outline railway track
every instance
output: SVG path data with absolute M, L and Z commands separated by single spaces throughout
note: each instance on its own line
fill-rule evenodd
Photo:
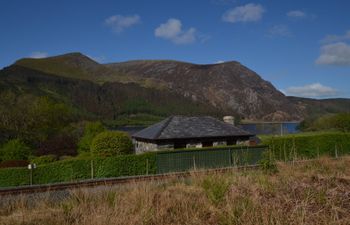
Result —
M 223 168 L 217 169 L 197 170 L 182 172 L 162 174 L 151 175 L 135 176 L 122 177 L 112 178 L 105 178 L 89 180 L 85 180 L 73 182 L 69 182 L 50 184 L 39 185 L 23 186 L 7 188 L 0 188 L 0 196 L 11 195 L 17 195 L 34 193 L 47 192 L 62 190 L 72 189 L 83 188 L 112 185 L 120 185 L 130 183 L 149 181 L 154 181 L 175 178 L 181 178 L 190 176 L 194 174 L 202 174 L 217 173 L 237 170 L 248 169 L 255 169 L 259 167 L 259 165 L 250 165 L 248 166 Z

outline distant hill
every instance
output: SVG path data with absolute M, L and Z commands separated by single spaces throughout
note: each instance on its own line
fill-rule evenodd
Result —
M 300 120 L 305 117 L 343 111 L 349 111 L 350 100 L 346 99 L 322 100 L 306 99 L 286 96 L 275 88 L 271 83 L 263 79 L 255 72 L 235 61 L 217 64 L 202 65 L 168 60 L 147 60 L 131 61 L 119 63 L 101 64 L 80 53 L 70 53 L 68 54 L 40 59 L 23 58 L 19 60 L 14 64 L 0 71 L 0 93 L 8 91 L 23 95 L 49 96 L 57 101 L 61 101 L 74 106 L 79 111 L 104 119 L 113 120 L 118 117 L 143 113 L 164 116 L 177 114 L 194 115 L 212 115 L 220 117 L 224 115 L 233 115 L 244 119 L 273 121 L 290 120 Z
M 297 105 L 303 113 L 303 117 L 318 117 L 326 114 L 330 114 L 342 112 L 350 112 L 350 99 L 341 98 L 327 99 L 314 99 L 295 97 L 287 97 L 290 101 Z

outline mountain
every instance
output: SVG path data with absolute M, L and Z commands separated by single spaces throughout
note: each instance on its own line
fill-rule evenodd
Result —
M 349 111 L 350 100 L 319 100 L 287 97 L 279 91 L 269 82 L 263 79 L 255 72 L 235 61 L 217 64 L 201 65 L 169 60 L 142 60 L 117 63 L 101 64 L 80 53 L 70 53 L 68 54 L 40 59 L 23 58 L 19 60 L 14 64 L 0 71 L 0 94 L 9 91 L 21 95 L 49 96 L 51 98 L 73 106 L 79 111 L 99 118 L 111 120 L 124 116 L 143 114 L 157 115 L 163 117 L 176 114 L 195 115 L 211 115 L 219 117 L 226 115 L 231 115 L 250 120 L 280 121 L 285 120 L 300 120 L 308 116 L 343 111 Z
M 264 80 L 255 72 L 235 61 L 217 64 L 201 65 L 187 63 L 174 61 L 154 60 L 148 61 L 134 61 L 119 63 L 107 64 L 106 66 L 118 73 L 143 79 L 151 79 L 166 86 L 170 90 L 185 97 L 189 97 L 194 101 L 203 102 L 225 111 L 230 111 L 235 112 L 242 117 L 253 120 L 296 120 L 301 119 L 302 115 L 297 106 L 290 101 L 269 82 Z
M 114 120 L 123 115 L 144 114 L 156 115 L 164 117 L 171 114 L 184 114 L 188 115 L 207 114 L 217 116 L 222 116 L 221 112 L 215 108 L 199 102 L 195 104 L 189 99 L 166 90 L 160 90 L 152 88 L 146 88 L 134 83 L 106 82 L 99 84 L 86 79 L 77 79 L 75 75 L 70 78 L 66 76 L 56 75 L 17 65 L 13 65 L 0 71 L 0 96 L 10 94 L 18 96 L 47 96 L 58 102 L 62 102 L 73 107 L 81 113 L 79 114 L 106 120 Z
M 75 52 L 62 55 L 45 58 L 38 59 L 30 58 L 24 58 L 19 60 L 15 62 L 15 65 L 40 71 L 45 73 L 54 75 L 58 75 L 62 77 L 72 78 L 91 81 L 98 84 L 102 84 L 106 82 L 133 83 L 137 83 L 145 87 L 150 87 L 160 89 L 163 87 L 156 83 L 152 83 L 150 78 L 148 82 L 143 82 L 140 78 L 133 76 L 126 76 L 113 70 L 102 64 L 96 62 L 90 58 L 80 53 Z

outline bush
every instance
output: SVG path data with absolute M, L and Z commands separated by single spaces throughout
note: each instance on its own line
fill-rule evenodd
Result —
M 90 151 L 91 144 L 95 136 L 100 133 L 106 131 L 106 129 L 105 128 L 101 122 L 87 122 L 84 129 L 84 134 L 80 140 L 78 144 L 78 151 L 79 153 L 88 152 Z
M 91 151 L 93 155 L 98 156 L 113 156 L 132 153 L 133 144 L 132 143 L 130 138 L 127 133 L 123 132 L 113 131 L 106 131 L 99 134 L 94 138 L 92 143 L 91 146 Z
M 208 198 L 216 205 L 217 205 L 224 199 L 225 195 L 229 188 L 230 184 L 226 178 L 215 176 L 208 176 L 203 180 L 201 185 L 205 192 Z
M 265 173 L 269 174 L 273 174 L 278 172 L 278 167 L 277 169 L 276 161 L 275 161 L 273 153 L 269 150 L 265 152 L 264 151 L 262 159 L 259 162 L 260 167 Z
M 25 160 L 7 160 L 9 161 L 4 161 L 0 163 L 0 168 L 4 168 L 17 167 L 27 167 L 29 163 L 29 161 Z
M 38 165 L 42 165 L 54 162 L 55 161 L 57 161 L 57 156 L 55 155 L 46 155 L 42 156 L 36 157 L 31 160 L 31 163 L 34 163 Z
M 24 143 L 20 140 L 18 139 L 14 139 L 9 141 L 0 149 L 0 161 L 15 160 L 27 160 L 28 158 L 31 154 L 31 149 Z

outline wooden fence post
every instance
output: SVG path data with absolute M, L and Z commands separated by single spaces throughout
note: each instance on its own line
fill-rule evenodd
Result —
M 193 167 L 195 171 L 196 169 L 196 167 L 195 156 L 193 156 Z
M 90 161 L 91 173 L 91 179 L 94 179 L 94 167 L 93 160 Z
M 335 143 L 335 157 L 337 160 L 338 156 L 337 145 Z

